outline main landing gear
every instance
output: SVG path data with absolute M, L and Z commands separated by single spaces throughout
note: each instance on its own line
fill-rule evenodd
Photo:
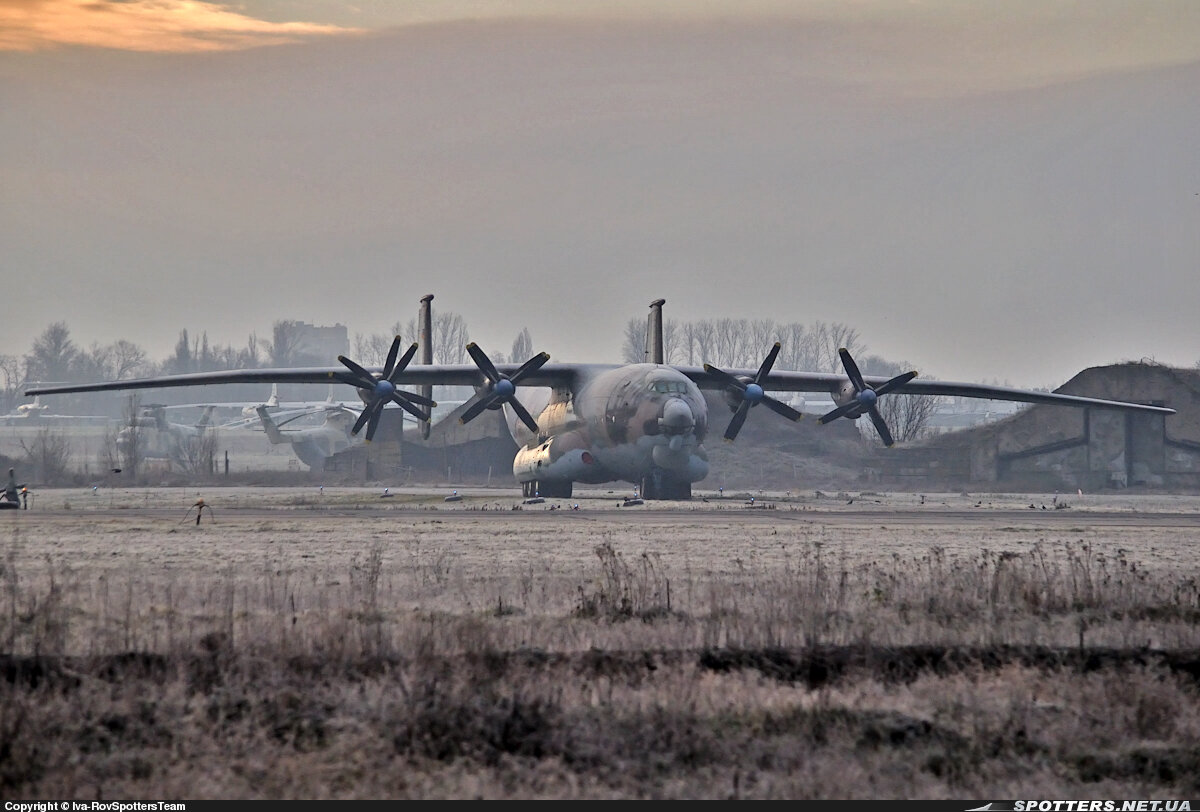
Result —
M 641 480 L 640 495 L 643 499 L 660 500 L 690 500 L 692 496 L 690 482 L 682 480 L 659 468 L 655 468 Z
M 522 483 L 522 495 L 527 498 L 537 496 L 545 498 L 568 498 L 572 496 L 573 485 L 572 481 L 554 480 L 535 480 Z

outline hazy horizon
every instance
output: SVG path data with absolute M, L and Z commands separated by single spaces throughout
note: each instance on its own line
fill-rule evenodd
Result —
M 206 16 L 192 31 L 170 15 L 175 2 L 96 4 L 0 2 L 0 268 L 10 285 L 0 335 L 5 354 L 24 354 L 49 323 L 66 321 L 77 346 L 135 341 L 156 361 L 170 355 L 182 328 L 215 344 L 243 346 L 250 332 L 269 339 L 273 320 L 294 319 L 370 335 L 415 317 L 420 296 L 435 293 L 434 309 L 460 313 L 481 346 L 506 350 L 522 327 L 557 361 L 618 361 L 625 323 L 663 296 L 666 316 L 680 322 L 720 317 L 842 322 L 857 328 L 868 351 L 946 380 L 1000 380 L 1019 386 L 1058 386 L 1086 367 L 1145 358 L 1189 368 L 1200 359 L 1193 311 L 1200 294 L 1200 103 L 1200 4 L 1178 2 L 1018 3 L 756 3 L 736 12 L 662 2 L 609 15 L 590 2 L 573 16 L 546 2 L 504 4 L 522 14 L 480 14 L 489 4 L 197 3 Z M 107 9 L 101 26 L 83 7 Z M 58 13 L 38 22 L 34 7 Z

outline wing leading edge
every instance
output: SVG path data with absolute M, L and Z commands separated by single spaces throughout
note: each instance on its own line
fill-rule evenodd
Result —
M 356 385 L 345 367 L 330 367 L 244 369 L 157 376 L 136 379 L 30 388 L 30 393 L 53 394 L 164 388 L 237 383 L 323 383 L 340 382 L 350 386 Z M 487 380 L 478 367 L 470 364 L 438 364 L 409 366 L 396 379 L 397 385 L 447 385 L 480 386 Z M 532 386 L 569 386 L 587 369 L 604 365 L 546 364 L 535 373 L 526 376 L 525 383 Z M 497 364 L 496 368 L 503 374 L 516 373 L 520 364 Z M 382 373 L 382 367 L 365 367 L 370 374 Z
M 1153 405 L 975 383 L 914 379 L 891 390 L 893 394 L 940 395 L 1041 404 L 1104 408 L 1167 415 L 1176 414 L 1175 409 Z M 835 390 L 847 380 L 845 375 L 833 373 L 820 373 L 778 371 L 770 373 L 761 388 L 771 391 L 821 392 L 828 393 Z M 698 367 L 676 367 L 702 389 L 722 389 L 725 385 L 722 378 Z M 880 387 L 890 379 L 878 376 L 863 376 L 863 380 L 868 386 Z M 724 370 L 735 376 L 755 377 L 756 370 Z
M 24 394 L 31 395 L 164 388 L 233 383 L 322 383 L 339 382 L 353 386 L 346 368 L 334 367 L 248 369 L 179 374 L 115 381 L 30 388 Z M 1168 407 L 974 383 L 914 379 L 894 389 L 893 393 L 954 396 L 1041 404 L 1104 408 L 1166 415 L 1175 414 L 1175 410 Z M 484 386 L 487 379 L 477 366 L 469 364 L 410 365 L 396 380 L 397 385 L 443 385 Z M 783 371 L 771 371 L 761 385 L 764 390 L 830 393 L 843 384 L 847 378 L 842 374 Z M 619 366 L 614 364 L 547 363 L 521 381 L 528 386 L 574 387 L 579 381 L 601 371 Z M 727 385 L 726 378 L 699 367 L 675 366 L 702 389 L 719 390 Z M 751 369 L 725 369 L 725 374 L 753 379 L 759 371 Z M 517 373 L 519 364 L 497 364 L 497 371 L 507 375 Z M 869 386 L 881 386 L 889 379 L 877 376 L 862 376 Z M 382 367 L 368 367 L 370 373 L 382 373 Z

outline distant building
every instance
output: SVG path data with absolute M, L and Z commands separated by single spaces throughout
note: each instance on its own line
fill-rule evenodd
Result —
M 330 326 L 318 326 L 301 322 L 296 325 L 296 340 L 294 354 L 297 359 L 318 365 L 329 365 L 335 363 L 338 355 L 349 355 L 349 343 L 347 327 L 341 324 Z
M 1141 486 L 1183 492 L 1200 490 L 1200 372 L 1157 365 L 1128 363 L 1086 369 L 1055 391 L 1072 395 L 1164 405 L 1176 409 L 1177 414 L 1166 416 L 1091 407 L 1080 408 L 1041 404 L 1024 406 L 1007 418 L 944 434 L 880 455 L 873 475 L 903 488 L 957 490 L 970 486 L 1004 490 L 1096 490 Z

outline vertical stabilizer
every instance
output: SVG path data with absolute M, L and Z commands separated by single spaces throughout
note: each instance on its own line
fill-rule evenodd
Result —
M 646 336 L 646 362 L 657 364 L 665 364 L 664 351 L 662 313 L 662 307 L 666 299 L 658 299 L 650 303 L 650 313 L 648 317 Z
M 281 444 L 287 441 L 282 434 L 274 422 L 265 406 L 259 406 L 256 410 L 268 438 L 272 444 Z
M 431 301 L 434 297 L 433 293 L 422 297 L 419 313 L 419 334 L 418 341 L 420 346 L 421 364 L 430 366 L 433 362 L 432 315 Z M 425 419 L 419 421 L 421 434 L 424 439 L 429 439 L 431 426 L 431 407 L 421 407 L 425 414 Z M 432 399 L 433 391 L 432 385 L 427 384 L 419 386 L 419 393 L 426 398 Z
M 200 429 L 204 429 L 208 427 L 213 413 L 215 409 L 215 405 L 208 405 L 204 407 L 201 417 L 196 424 L 196 428 Z

